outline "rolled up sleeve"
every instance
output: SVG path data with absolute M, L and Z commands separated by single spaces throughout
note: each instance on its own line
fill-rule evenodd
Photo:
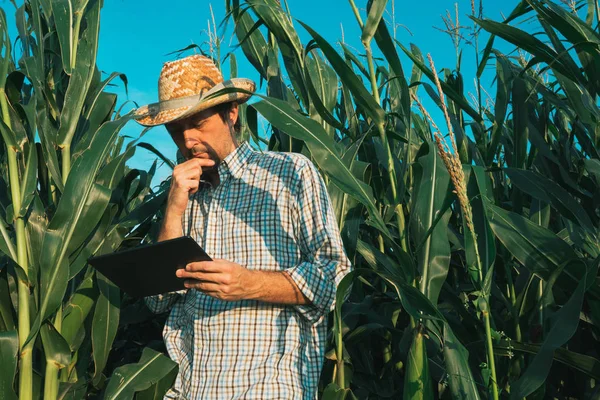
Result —
M 295 305 L 296 310 L 310 322 L 314 324 L 334 309 L 336 297 L 336 289 L 343 277 L 351 271 L 351 265 L 344 250 L 337 223 L 327 191 L 321 176 L 312 163 L 307 158 L 299 173 L 299 179 L 292 195 L 293 201 L 292 210 L 294 229 L 301 254 L 301 263 L 285 270 L 299 289 L 311 303 L 307 305 Z

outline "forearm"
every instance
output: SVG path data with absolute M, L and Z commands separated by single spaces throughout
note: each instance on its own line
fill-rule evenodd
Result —
M 182 216 L 172 211 L 167 208 L 159 233 L 158 238 L 158 242 L 163 241 L 180 237 L 183 235 L 182 224 Z
M 310 300 L 301 292 L 291 278 L 286 272 L 264 271 L 259 271 L 253 270 L 251 275 L 252 281 L 248 288 L 248 298 L 269 303 L 296 305 L 305 305 L 310 304 Z

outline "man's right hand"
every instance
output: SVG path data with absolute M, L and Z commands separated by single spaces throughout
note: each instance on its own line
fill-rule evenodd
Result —
M 189 195 L 196 193 L 198 191 L 200 178 L 204 169 L 215 166 L 215 161 L 205 158 L 193 158 L 176 166 L 173 171 L 171 185 L 167 203 L 166 213 L 174 217 L 181 217 L 185 212 L 189 199 Z

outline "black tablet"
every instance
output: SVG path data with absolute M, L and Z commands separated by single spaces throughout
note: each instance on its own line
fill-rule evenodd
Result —
M 142 297 L 171 292 L 184 289 L 184 279 L 176 277 L 176 269 L 185 268 L 186 264 L 199 261 L 211 261 L 211 259 L 195 240 L 188 236 L 164 241 L 149 245 L 145 245 L 122 251 L 90 258 L 88 262 L 121 289 L 133 297 Z

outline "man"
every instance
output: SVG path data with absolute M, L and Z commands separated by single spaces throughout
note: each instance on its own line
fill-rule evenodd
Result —
M 190 234 L 205 250 L 214 261 L 191 263 L 176 274 L 184 280 L 187 290 L 146 298 L 146 303 L 153 312 L 162 312 L 172 308 L 163 333 L 169 356 L 179 364 L 179 373 L 174 386 L 165 398 L 211 399 L 314 399 L 324 358 L 327 329 L 327 314 L 333 308 L 337 284 L 352 269 L 343 248 L 336 222 L 324 184 L 315 166 L 301 154 L 253 151 L 248 143 L 238 144 L 236 126 L 239 132 L 238 105 L 248 100 L 255 87 L 251 80 L 235 79 L 225 82 L 211 59 L 198 55 L 164 64 L 159 80 L 159 103 L 138 109 L 138 122 L 146 126 L 165 125 L 186 161 L 174 168 L 164 221 L 158 238 L 162 241 Z M 243 91 L 228 90 L 213 96 L 223 88 L 237 88 Z

